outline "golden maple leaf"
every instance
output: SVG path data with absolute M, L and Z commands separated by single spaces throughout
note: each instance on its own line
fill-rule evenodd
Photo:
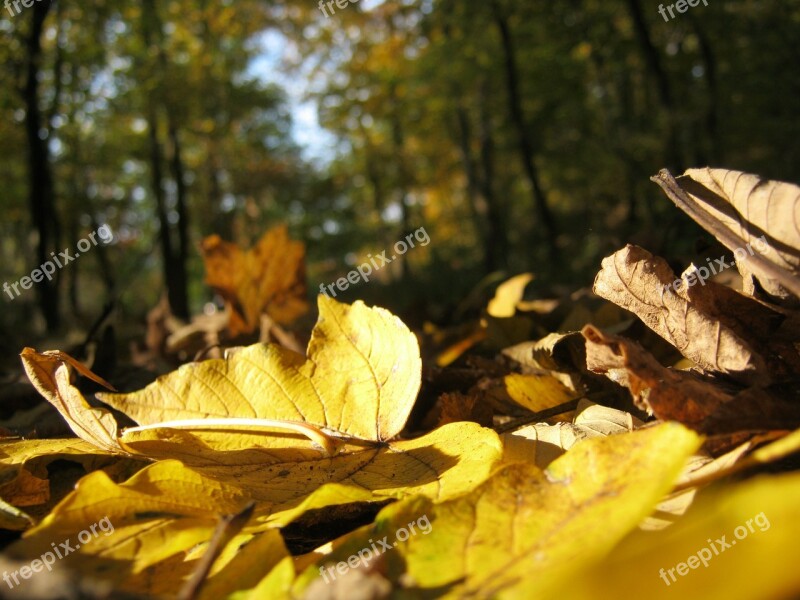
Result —
M 229 330 L 233 336 L 252 332 L 258 327 L 261 313 L 266 313 L 275 321 L 281 324 L 289 323 L 307 312 L 304 256 L 305 252 L 304 243 L 290 239 L 285 224 L 266 231 L 254 247 L 244 251 L 238 245 L 222 240 L 216 233 L 204 239 L 201 244 L 206 275 L 206 283 L 224 298 L 230 315 Z

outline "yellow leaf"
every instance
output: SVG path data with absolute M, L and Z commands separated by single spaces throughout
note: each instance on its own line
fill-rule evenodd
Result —
M 124 569 L 118 567 L 114 575 L 119 578 L 125 571 L 136 573 L 171 556 L 185 551 L 210 538 L 219 515 L 236 513 L 248 500 L 246 494 L 236 487 L 205 478 L 186 468 L 179 461 L 162 461 L 140 471 L 123 484 L 115 484 L 102 472 L 91 473 L 79 481 L 75 491 L 62 500 L 37 526 L 27 531 L 22 539 L 10 548 L 12 555 L 33 559 L 51 549 L 51 543 L 69 539 L 74 547 L 79 533 L 96 525 L 97 535 L 86 536 L 90 541 L 81 544 L 76 556 L 103 559 L 88 562 L 86 568 L 98 575 L 106 570 L 108 560 L 129 565 Z M 106 526 L 97 526 L 105 518 Z
M 0 495 L 5 501 L 18 507 L 42 505 L 50 500 L 50 483 L 47 478 L 47 465 L 55 460 L 64 459 L 81 463 L 87 470 L 93 466 L 98 457 L 108 453 L 83 440 L 73 438 L 69 439 L 9 440 L 0 441 Z
M 800 573 L 791 557 L 796 556 L 797 538 L 800 532 L 797 522 L 797 500 L 800 495 L 800 474 L 788 474 L 777 476 L 764 476 L 735 485 L 718 488 L 716 493 L 699 500 L 683 520 L 662 532 L 636 534 L 625 540 L 608 558 L 554 582 L 550 588 L 552 598 L 568 585 L 570 600 L 615 600 L 620 597 L 659 600 L 724 598 L 728 600 L 750 600 L 754 598 L 797 598 L 800 594 Z
M 555 375 L 546 372 L 538 374 L 509 374 L 504 377 L 505 388 L 508 394 L 516 403 L 532 412 L 539 412 L 565 403 L 580 397 L 581 393 L 564 385 Z
M 236 244 L 223 241 L 217 234 L 205 238 L 201 244 L 206 272 L 206 283 L 213 288 L 225 299 L 230 315 L 229 328 L 233 336 L 254 331 L 259 324 L 261 314 L 266 313 L 278 323 L 288 323 L 307 312 L 304 260 L 305 250 L 303 243 L 290 240 L 286 226 L 280 226 L 267 231 L 253 248 L 243 252 Z
M 629 432 L 643 423 L 627 412 L 592 403 L 584 398 L 578 405 L 573 423 L 561 422 L 551 425 L 543 423 L 528 426 L 502 436 L 504 447 L 504 462 L 518 461 L 531 462 L 543 469 L 582 439 Z
M 23 540 L 12 546 L 13 554 L 30 560 L 49 550 L 50 542 L 71 537 L 106 518 L 115 530 L 82 546 L 75 556 L 82 558 L 81 571 L 113 579 L 118 583 L 189 550 L 210 538 L 219 515 L 235 513 L 250 500 L 257 500 L 256 513 L 244 532 L 253 534 L 288 523 L 311 510 L 358 502 L 378 502 L 420 494 L 442 502 L 473 490 L 487 479 L 501 456 L 500 440 L 493 431 L 471 423 L 455 423 L 414 440 L 391 442 L 382 447 L 308 461 L 282 464 L 215 467 L 192 469 L 175 460 L 163 460 L 141 470 L 123 484 L 115 484 L 101 471 L 83 477 L 74 492 L 61 501 L 41 523 L 27 532 Z M 128 580 L 126 589 L 139 589 Z M 153 580 L 149 585 L 162 585 Z
M 50 461 L 63 457 L 73 457 L 94 454 L 105 454 L 92 443 L 73 438 L 63 439 L 7 440 L 0 441 L 0 478 L 4 483 L 8 481 L 19 471 L 21 467 L 38 458 L 45 457 Z
M 502 455 L 501 442 L 494 431 L 469 422 L 448 424 L 418 439 L 389 442 L 379 447 L 346 452 L 329 458 L 305 449 L 267 450 L 258 456 L 255 449 L 246 450 L 247 460 L 237 462 L 242 452 L 207 453 L 197 458 L 185 454 L 181 456 L 197 474 L 237 487 L 258 502 L 256 512 L 263 523 L 281 527 L 309 510 L 356 502 L 373 502 L 419 494 L 441 501 L 462 495 L 480 485 L 490 474 Z M 174 450 L 163 449 L 164 455 L 180 455 L 185 446 L 178 437 Z M 220 457 L 215 463 L 212 457 Z
M 406 541 L 400 540 L 381 556 L 385 563 L 383 570 L 397 586 L 400 578 L 415 585 L 414 597 L 436 592 L 447 598 L 480 597 L 530 598 L 546 582 L 550 570 L 564 564 L 575 568 L 602 556 L 643 519 L 676 479 L 687 457 L 700 446 L 699 436 L 677 424 L 671 423 L 620 435 L 584 440 L 544 471 L 528 464 L 510 464 L 469 495 L 438 504 L 418 498 L 398 502 L 381 510 L 374 525 L 359 529 L 329 555 L 302 573 L 292 591 L 297 595 L 320 576 L 319 568 L 336 563 L 371 545 L 368 540 L 395 539 L 396 531 L 425 516 L 431 526 L 427 534 L 410 535 Z
M 234 592 L 242 592 L 256 587 L 285 557 L 291 559 L 278 530 L 269 530 L 256 536 L 244 535 L 237 536 L 229 543 L 225 553 L 217 560 L 211 575 L 203 585 L 199 598 L 203 600 L 214 600 L 227 597 Z M 292 569 L 292 579 L 295 574 Z M 271 598 L 275 596 L 260 596 Z
M 16 531 L 25 530 L 33 524 L 33 519 L 27 514 L 8 503 L 4 500 L 0 498 L 0 528 Z
M 369 308 L 360 301 L 349 306 L 320 295 L 318 299 L 320 315 L 308 346 L 307 359 L 280 346 L 258 344 L 241 349 L 228 358 L 189 364 L 161 378 L 141 391 L 128 394 L 100 394 L 100 399 L 123 412 L 142 425 L 174 420 L 242 417 L 304 422 L 360 439 L 381 441 L 393 438 L 404 426 L 417 395 L 421 378 L 421 364 L 417 339 L 398 318 L 382 308 Z
M 292 558 L 288 557 L 280 562 L 252 591 L 240 592 L 231 595 L 231 600 L 261 600 L 265 599 L 276 600 L 283 598 L 291 598 L 289 592 L 291 585 L 295 578 L 295 571 Z
M 102 449 L 112 453 L 124 453 L 117 440 L 117 422 L 108 410 L 91 407 L 77 389 L 70 384 L 68 363 L 75 367 L 77 361 L 65 359 L 66 355 L 60 352 L 50 352 L 38 353 L 30 348 L 25 348 L 20 355 L 28 377 L 39 393 L 59 411 L 77 436 Z M 89 373 L 87 369 L 82 369 L 83 374 Z
M 499 285 L 494 296 L 487 306 L 487 311 L 491 316 L 499 318 L 511 317 L 515 316 L 517 304 L 522 300 L 525 288 L 529 282 L 534 279 L 534 275 L 530 273 L 525 273 L 511 278 Z

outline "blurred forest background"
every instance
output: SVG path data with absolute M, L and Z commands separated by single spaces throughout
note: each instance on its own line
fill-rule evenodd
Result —
M 143 329 L 147 312 L 167 293 L 174 314 L 183 318 L 201 312 L 214 295 L 204 284 L 199 242 L 212 232 L 249 248 L 269 227 L 287 222 L 291 236 L 306 243 L 309 301 L 327 284 L 421 226 L 432 239 L 383 270 L 375 280 L 353 286 L 339 299 L 362 299 L 443 324 L 477 285 L 527 270 L 535 273 L 534 293 L 549 297 L 590 284 L 602 257 L 631 241 L 667 257 L 690 254 L 701 233 L 648 179 L 659 170 L 711 165 L 797 182 L 800 159 L 800 3 L 796 0 L 710 0 L 666 23 L 652 0 L 522 1 L 362 0 L 325 17 L 315 1 L 211 0 L 38 1 L 18 14 L 4 7 L 0 16 L 0 208 L 0 283 L 15 281 L 105 223 L 116 233 L 113 245 L 97 247 L 13 301 L 3 294 L 1 353 L 12 356 L 41 337 L 87 329 L 113 299 L 124 323 Z

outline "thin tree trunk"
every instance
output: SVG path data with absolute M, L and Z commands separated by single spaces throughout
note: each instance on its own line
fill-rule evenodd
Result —
M 500 35 L 503 52 L 503 58 L 506 80 L 510 113 L 514 127 L 518 130 L 518 144 L 524 171 L 531 187 L 534 204 L 545 238 L 549 254 L 554 257 L 556 251 L 557 228 L 545 194 L 542 188 L 538 171 L 535 162 L 535 151 L 534 144 L 527 132 L 522 105 L 518 71 L 515 48 L 507 17 L 503 13 L 496 0 L 491 0 L 494 20 Z
M 185 193 L 182 165 L 177 135 L 171 116 L 167 109 L 169 135 L 173 146 L 172 164 L 178 195 L 176 202 L 179 224 L 177 254 L 172 237 L 172 228 L 169 222 L 165 195 L 162 183 L 164 178 L 162 167 L 164 156 L 158 134 L 159 124 L 157 106 L 155 100 L 148 98 L 148 123 L 150 144 L 152 185 L 156 203 L 156 211 L 160 226 L 159 237 L 162 254 L 163 270 L 171 312 L 180 318 L 187 319 L 189 315 L 187 293 L 187 278 L 184 258 L 188 253 L 188 227 L 185 200 L 181 198 Z M 159 45 L 158 56 L 163 78 L 165 61 L 162 49 L 161 26 L 154 0 L 144 0 L 142 16 L 144 44 L 148 50 L 152 47 L 154 34 Z M 163 92 L 163 81 L 159 81 L 158 89 Z M 181 224 L 187 228 L 181 232 Z
M 162 270 L 164 277 L 170 309 L 174 312 L 176 306 L 180 306 L 181 300 L 175 296 L 174 287 L 171 283 L 174 277 L 173 264 L 173 244 L 164 191 L 162 183 L 163 179 L 162 165 L 163 155 L 158 136 L 158 120 L 155 110 L 151 108 L 148 115 L 148 129 L 150 145 L 151 178 L 153 191 L 156 204 L 156 212 L 159 223 L 159 239 L 162 258 Z
M 178 133 L 173 123 L 170 123 L 169 132 L 172 148 L 172 174 L 176 184 L 176 210 L 178 214 L 178 221 L 177 225 L 178 241 L 177 255 L 173 256 L 174 272 L 175 279 L 171 282 L 175 289 L 175 300 L 180 303 L 172 307 L 175 315 L 184 320 L 189 320 L 187 264 L 189 252 L 189 221 L 187 205 L 187 193 L 180 141 Z
M 461 156 L 461 160 L 467 180 L 466 192 L 468 202 L 476 233 L 481 242 L 485 268 L 487 272 L 494 272 L 498 267 L 498 258 L 494 241 L 495 232 L 491 230 L 492 225 L 488 220 L 489 202 L 493 199 L 485 195 L 486 184 L 482 180 L 476 157 L 473 156 L 472 145 L 472 129 L 469 113 L 463 100 L 465 93 L 458 82 L 453 82 L 450 87 L 451 96 L 456 99 L 455 115 L 456 119 L 458 144 Z M 452 28 L 446 19 L 442 27 L 443 34 L 449 44 L 453 43 Z M 449 14 L 453 8 L 448 1 L 443 7 L 445 14 Z M 479 205 L 480 196 L 483 196 L 483 206 Z M 483 102 L 483 96 L 479 99 Z
M 33 225 L 38 233 L 38 242 L 36 252 L 37 267 L 48 260 L 50 251 L 58 251 L 60 243 L 60 227 L 55 208 L 54 190 L 50 164 L 48 140 L 40 135 L 45 128 L 39 105 L 39 77 L 42 55 L 42 48 L 41 44 L 45 21 L 51 6 L 51 1 L 36 2 L 31 10 L 32 16 L 32 23 L 27 42 L 28 51 L 27 74 L 23 95 L 26 107 L 25 123 L 29 149 L 29 203 Z M 60 277 L 58 271 L 52 281 L 46 280 L 36 284 L 39 305 L 46 323 L 48 331 L 53 332 L 58 329 L 60 322 L 58 289 Z
M 629 10 L 640 47 L 650 72 L 656 83 L 659 100 L 667 120 L 667 134 L 666 147 L 668 166 L 673 172 L 683 170 L 683 166 L 678 145 L 677 126 L 673 96 L 668 76 L 662 65 L 660 55 L 656 47 L 653 43 L 640 5 L 638 0 L 628 0 Z
M 466 193 L 471 214 L 477 234 L 481 241 L 484 255 L 484 262 L 487 273 L 496 270 L 496 257 L 493 246 L 490 242 L 490 236 L 485 218 L 485 209 L 483 212 L 478 206 L 481 184 L 478 173 L 476 162 L 472 154 L 471 145 L 471 129 L 468 114 L 462 103 L 458 102 L 456 114 L 458 133 L 458 144 L 460 149 L 461 159 L 467 179 Z
M 698 37 L 700 53 L 703 60 L 708 90 L 708 105 L 705 117 L 706 139 L 709 149 L 708 156 L 700 157 L 699 164 L 712 164 L 723 159 L 719 155 L 721 147 L 718 138 L 718 95 L 717 64 L 711 43 L 703 28 L 693 18 L 691 21 L 694 32 Z
M 410 181 L 405 158 L 405 137 L 399 113 L 399 105 L 393 83 L 390 87 L 390 96 L 392 108 L 391 115 L 391 127 L 393 144 L 398 167 L 397 172 L 397 184 L 400 196 L 401 222 L 403 231 L 402 235 L 409 234 L 411 221 L 408 200 L 408 189 Z M 411 272 L 408 259 L 404 258 L 401 262 L 401 278 L 406 281 L 410 278 Z
M 479 100 L 480 128 L 479 134 L 482 174 L 479 179 L 482 193 L 487 205 L 488 243 L 493 255 L 493 269 L 505 269 L 508 265 L 510 250 L 508 239 L 507 214 L 506 203 L 501 201 L 495 193 L 494 188 L 494 166 L 495 162 L 493 130 L 490 111 L 488 109 L 488 82 L 484 81 L 481 85 Z

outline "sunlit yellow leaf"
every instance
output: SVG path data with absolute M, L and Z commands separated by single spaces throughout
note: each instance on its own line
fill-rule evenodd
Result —
M 800 570 L 791 567 L 791 557 L 795 557 L 800 529 L 797 524 L 797 503 L 800 496 L 800 474 L 788 474 L 779 476 L 764 476 L 733 486 L 724 487 L 697 502 L 683 520 L 659 533 L 642 533 L 631 536 L 606 559 L 553 582 L 549 590 L 552 595 L 568 585 L 570 600 L 615 600 L 622 597 L 658 600 L 723 598 L 730 600 L 797 598 L 800 593 Z
M 530 273 L 525 273 L 511 278 L 499 285 L 494 296 L 487 306 L 487 311 L 491 316 L 501 318 L 514 316 L 516 311 L 517 304 L 522 300 L 525 288 L 529 282 L 534 279 L 534 275 Z
M 640 431 L 582 441 L 543 471 L 529 464 L 509 465 L 469 495 L 439 504 L 419 499 L 410 499 L 383 508 L 374 525 L 356 531 L 331 554 L 303 572 L 293 590 L 297 595 L 320 575 L 319 567 L 345 560 L 360 549 L 370 547 L 369 539 L 395 539 L 396 531 L 425 516 L 431 525 L 429 533 L 412 535 L 384 552 L 385 570 L 396 585 L 402 580 L 418 587 L 415 596 L 437 589 L 445 598 L 486 597 L 528 598 L 544 582 L 550 569 L 566 564 L 574 568 L 602 556 L 645 517 L 678 475 L 687 457 L 699 447 L 700 437 L 677 424 L 666 424 Z
M 120 410 L 142 425 L 174 420 L 241 417 L 300 421 L 361 439 L 389 440 L 402 429 L 414 403 L 421 379 L 421 364 L 417 339 L 398 318 L 382 308 L 369 308 L 359 301 L 350 306 L 319 295 L 320 316 L 309 343 L 307 359 L 280 346 L 258 344 L 239 350 L 226 360 L 216 359 L 187 365 L 161 378 L 141 391 L 128 394 L 100 394 L 102 400 Z
M 242 592 L 254 588 L 282 561 L 289 556 L 281 535 L 277 530 L 269 530 L 255 536 L 240 535 L 235 537 L 228 545 L 225 552 L 217 561 L 211 575 L 203 585 L 199 598 L 205 600 L 216 600 L 238 591 Z
M 236 513 L 248 501 L 246 494 L 234 486 L 216 482 L 187 469 L 179 461 L 163 461 L 144 469 L 122 484 L 115 484 L 102 471 L 89 474 L 78 483 L 76 490 L 59 503 L 37 526 L 27 531 L 23 538 L 9 549 L 12 555 L 30 559 L 50 550 L 51 542 L 71 539 L 71 547 L 78 543 L 79 534 L 95 525 L 96 535 L 87 536 L 89 541 L 80 545 L 80 551 L 74 553 L 75 557 L 100 559 L 82 565 L 98 574 L 103 572 L 109 560 L 128 566 L 117 569 L 116 578 L 127 572 L 135 573 L 166 558 L 185 551 L 209 538 L 220 515 Z
M 539 412 L 562 404 L 580 397 L 581 393 L 568 387 L 552 374 L 546 373 L 539 374 L 510 374 L 504 377 L 505 388 L 508 394 L 517 404 L 533 412 Z
M 73 360 L 65 361 L 63 353 L 57 352 L 36 353 L 32 348 L 25 348 L 20 355 L 28 377 L 39 392 L 45 398 L 60 412 L 76 435 L 101 449 L 114 453 L 124 452 L 117 441 L 117 422 L 108 410 L 90 407 L 86 400 L 75 387 L 70 384 L 68 363 L 74 366 L 77 362 Z M 84 368 L 83 373 L 89 373 Z

